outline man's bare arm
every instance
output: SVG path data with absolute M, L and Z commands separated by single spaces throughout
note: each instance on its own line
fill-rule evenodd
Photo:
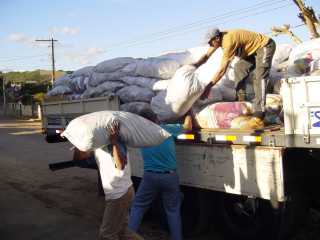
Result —
M 127 162 L 126 156 L 123 156 L 123 155 L 120 150 L 120 147 L 118 141 L 114 141 L 110 144 L 112 144 L 112 150 L 113 156 L 115 163 L 116 168 L 122 170 L 124 169 Z
M 225 74 L 230 62 L 230 60 L 223 62 L 219 69 L 214 76 L 211 81 L 212 85 L 215 85 L 223 76 Z
M 109 132 L 110 141 L 112 145 L 112 153 L 115 163 L 116 168 L 122 170 L 124 169 L 127 162 L 126 156 L 123 156 L 123 155 L 120 150 L 119 138 L 120 124 L 118 121 L 116 121 L 112 123 L 111 126 L 107 127 L 107 131 Z
M 199 67 L 206 62 L 215 51 L 218 48 L 210 47 L 205 55 L 203 55 L 196 63 L 192 64 L 197 68 Z
M 230 60 L 223 62 L 219 69 L 213 77 L 211 81 L 206 87 L 201 97 L 199 98 L 203 99 L 206 99 L 208 96 L 212 87 L 221 79 L 226 72 L 227 69 L 231 60 Z
M 186 114 L 183 125 L 183 130 L 187 131 L 191 131 L 193 128 L 193 121 L 194 121 L 192 112 L 190 111 Z

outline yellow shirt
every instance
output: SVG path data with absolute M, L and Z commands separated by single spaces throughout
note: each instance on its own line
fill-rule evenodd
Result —
M 268 42 L 270 38 L 261 34 L 250 31 L 239 29 L 233 29 L 235 30 L 230 30 L 225 32 L 223 36 L 222 42 L 223 56 L 223 62 L 230 60 L 234 57 L 238 49 L 241 47 L 242 51 L 241 57 L 247 57 L 251 55 L 257 51 L 260 48 L 264 47 Z

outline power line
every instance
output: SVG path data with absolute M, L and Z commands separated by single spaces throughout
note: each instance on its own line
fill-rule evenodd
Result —
M 32 63 L 28 64 L 24 64 L 18 63 L 20 64 L 9 64 L 1 65 L 0 72 L 2 68 L 3 69 L 9 69 L 26 68 L 40 68 L 47 67 L 45 68 L 52 67 L 52 65 L 48 64 L 36 64 Z
M 172 33 L 176 33 L 180 31 L 184 31 L 187 29 L 210 23 L 214 20 L 218 20 L 222 19 L 249 12 L 255 10 L 263 8 L 280 3 L 289 1 L 287 0 L 274 0 L 272 1 L 265 1 L 252 5 L 252 6 L 239 9 L 230 11 L 227 12 L 219 15 L 205 18 L 188 24 L 182 25 L 167 29 L 168 30 L 153 33 L 142 36 L 130 42 L 129 44 L 133 44 L 137 42 L 144 41 L 147 37 L 151 36 L 153 38 L 157 36 L 162 37 L 162 35 L 168 35 Z M 112 48 L 120 46 L 127 45 L 129 41 L 124 42 L 112 45 L 107 48 Z
M 26 57 L 18 59 L 18 58 L 14 60 L 15 59 L 7 60 L 1 60 L 0 58 L 0 62 L 5 64 L 8 63 L 17 62 L 28 61 L 29 59 L 42 57 L 47 56 L 49 55 L 47 54 L 41 54 L 43 55 L 38 55 L 31 57 Z
M 6 57 L 0 57 L 0 61 L 12 61 L 10 60 L 14 61 L 16 59 L 23 59 L 30 58 L 34 58 L 47 55 L 48 54 L 40 54 L 42 55 L 38 55 L 24 56 L 17 56 L 8 58 Z
M 198 31 L 209 27 L 207 26 L 201 26 L 203 27 L 199 27 L 190 29 L 185 29 L 182 31 L 164 35 L 157 38 L 144 40 L 145 41 L 135 42 L 129 43 L 123 46 L 118 45 L 114 45 L 114 47 L 110 48 L 108 48 L 105 52 L 114 50 L 115 49 L 122 47 L 134 47 L 132 46 L 142 45 L 156 41 L 177 36 L 190 32 Z M 288 4 L 284 5 L 278 6 L 277 7 L 261 11 L 252 13 L 253 14 L 242 16 L 237 18 L 233 18 L 222 22 L 217 22 L 214 24 L 223 24 L 232 21 L 239 20 L 253 16 L 259 15 L 272 11 L 278 10 L 282 8 L 287 7 L 294 4 Z

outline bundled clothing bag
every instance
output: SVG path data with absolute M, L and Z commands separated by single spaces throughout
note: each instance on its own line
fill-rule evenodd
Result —
M 195 117 L 198 124 L 201 128 L 222 128 L 226 129 L 231 128 L 231 124 L 232 120 L 240 116 L 252 114 L 252 107 L 250 103 L 246 102 L 222 102 L 220 103 L 216 103 L 208 106 L 198 113 Z

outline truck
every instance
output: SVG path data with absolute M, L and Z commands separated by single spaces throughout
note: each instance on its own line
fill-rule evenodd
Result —
M 176 141 L 176 151 L 180 181 L 183 194 L 182 217 L 185 234 L 194 234 L 202 232 L 213 224 L 219 225 L 225 234 L 234 239 L 288 239 L 305 219 L 310 207 L 319 207 L 319 191 L 316 185 L 319 181 L 320 159 L 320 102 L 318 96 L 320 89 L 320 76 L 307 76 L 303 77 L 287 78 L 282 80 L 282 93 L 284 116 L 284 124 L 268 126 L 263 129 L 255 130 L 225 129 L 202 129 L 186 134 L 181 134 Z M 43 119 L 43 128 L 48 141 L 50 134 L 57 135 L 65 128 L 70 120 L 77 116 L 91 112 L 103 110 L 119 110 L 119 100 L 115 97 L 102 98 L 44 103 L 42 107 Z M 134 182 L 136 186 L 143 174 L 143 162 L 139 150 L 130 148 L 129 152 Z

